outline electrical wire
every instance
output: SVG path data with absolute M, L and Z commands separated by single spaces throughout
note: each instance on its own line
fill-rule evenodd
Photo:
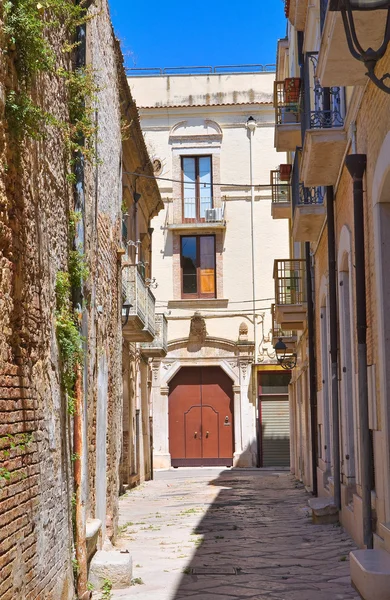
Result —
M 140 173 L 123 171 L 123 174 L 136 176 L 141 177 L 152 180 L 158 180 L 165 181 L 182 184 L 182 180 L 177 180 L 170 178 L 163 177 L 157 176 L 152 176 Z M 251 189 L 252 185 L 247 184 L 221 183 L 209 183 L 203 185 L 211 187 L 228 187 L 247 188 Z M 256 188 L 271 188 L 271 184 L 254 184 L 253 187 Z M 196 185 L 196 183 L 186 182 L 186 185 Z

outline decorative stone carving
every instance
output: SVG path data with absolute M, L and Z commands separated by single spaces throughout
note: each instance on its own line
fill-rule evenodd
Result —
M 204 317 L 199 312 L 195 312 L 191 320 L 189 337 L 190 341 L 201 343 L 204 343 L 207 335 L 206 325 Z
M 248 339 L 248 325 L 244 322 L 243 321 L 240 325 L 239 330 L 239 340 L 242 341 L 247 341 Z

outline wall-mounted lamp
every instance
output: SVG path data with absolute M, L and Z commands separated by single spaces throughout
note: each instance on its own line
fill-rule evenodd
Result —
M 125 327 L 127 323 L 129 318 L 130 310 L 133 306 L 127 298 L 126 298 L 122 306 L 122 326 Z M 123 322 L 123 317 L 125 317 L 125 319 Z
M 247 119 L 246 126 L 247 128 L 251 133 L 255 131 L 256 127 L 257 124 L 255 119 L 251 116 Z
M 340 11 L 342 16 L 345 31 L 348 45 L 351 55 L 359 61 L 363 62 L 367 69 L 366 74 L 377 87 L 386 93 L 390 94 L 390 86 L 385 85 L 385 80 L 390 78 L 390 73 L 387 73 L 380 78 L 375 75 L 375 68 L 377 63 L 384 55 L 390 41 L 390 0 L 330 0 L 329 7 L 329 11 Z M 358 41 L 353 12 L 356 11 L 373 11 L 376 10 L 388 10 L 387 14 L 383 42 L 376 51 L 370 46 L 365 50 Z
M 284 369 L 288 370 L 292 370 L 296 366 L 297 362 L 297 354 L 286 351 L 288 350 L 286 345 L 280 337 L 279 340 L 275 345 L 274 348 L 276 355 L 277 360 L 279 365 Z

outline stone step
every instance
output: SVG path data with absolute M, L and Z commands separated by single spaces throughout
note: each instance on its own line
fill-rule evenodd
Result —
M 101 590 L 106 579 L 111 583 L 113 589 L 120 589 L 130 587 L 132 578 L 132 559 L 130 553 L 114 550 L 107 551 L 99 550 L 92 558 L 89 571 L 89 582 L 93 585 L 95 590 Z
M 350 567 L 351 579 L 353 584 L 364 600 L 390 600 L 390 554 L 383 550 L 358 550 L 350 552 Z
M 386 522 L 388 523 L 382 523 L 381 526 L 381 536 L 383 537 L 384 541 L 385 548 L 390 554 L 390 522 Z
M 308 501 L 309 506 L 312 511 L 313 522 L 317 524 L 329 524 L 338 522 L 339 518 L 339 512 L 337 508 L 334 503 L 334 499 L 330 497 L 321 497 L 319 498 L 313 498 Z

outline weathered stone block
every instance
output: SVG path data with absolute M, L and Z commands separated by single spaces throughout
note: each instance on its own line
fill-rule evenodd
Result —
M 112 551 L 105 551 L 101 550 L 96 553 L 91 562 L 89 573 L 89 582 L 93 585 L 95 589 L 101 589 L 105 579 L 110 581 L 113 589 L 122 589 L 130 586 L 132 577 L 132 559 L 130 554 L 126 552 Z
M 314 498 L 309 500 L 308 503 L 312 511 L 313 522 L 317 524 L 329 524 L 338 522 L 339 518 L 339 512 L 337 507 L 335 506 L 333 498 L 325 497 L 320 498 Z

